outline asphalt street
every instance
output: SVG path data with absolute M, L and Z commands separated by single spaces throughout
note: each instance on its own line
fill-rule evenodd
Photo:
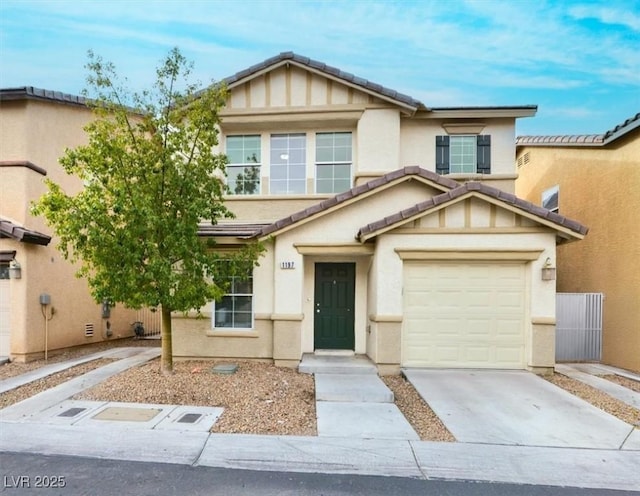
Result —
M 550 495 L 573 496 L 609 496 L 639 495 L 640 492 L 492 483 L 482 483 L 471 481 L 421 480 L 408 478 L 276 472 L 237 470 L 170 464 L 120 461 L 89 458 L 8 453 L 0 453 L 0 493 L 10 495 L 75 495 L 110 496 L 116 494 L 120 496 L 171 495 L 210 496 L 265 495 L 294 496 L 321 495 L 325 496 L 362 494 L 393 496 L 419 495 L 440 496 L 542 496 Z

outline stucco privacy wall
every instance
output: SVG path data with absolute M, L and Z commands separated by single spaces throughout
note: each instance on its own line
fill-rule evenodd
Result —
M 76 269 L 63 259 L 55 247 L 57 241 L 54 237 L 48 246 L 32 245 L 9 239 L 0 239 L 0 250 L 16 250 L 16 260 L 22 265 L 22 279 L 11 281 L 11 354 L 15 360 L 25 360 L 43 355 L 45 342 L 44 319 L 39 301 L 40 294 L 45 293 L 51 295 L 51 306 L 56 309 L 48 327 L 48 349 L 52 350 L 101 341 L 106 333 L 107 319 L 102 319 L 101 307 L 91 299 L 86 281 L 75 278 Z M 61 185 L 69 193 L 78 192 L 82 185 L 80 181 L 65 174 L 57 161 L 67 147 L 71 148 L 87 142 L 83 127 L 90 121 L 91 113 L 86 107 L 58 102 L 22 100 L 3 102 L 0 108 L 0 163 L 27 161 L 46 171 L 46 177 Z M 30 203 L 46 191 L 43 175 L 24 166 L 1 166 L 0 171 L 0 214 L 30 229 L 51 235 L 53 231 L 45 225 L 44 219 L 30 216 Z M 135 319 L 135 312 L 116 307 L 108 320 L 114 337 L 123 337 L 132 335 L 130 325 Z M 85 337 L 85 324 L 94 324 L 94 337 Z
M 559 184 L 559 214 L 579 220 L 590 228 L 589 234 L 580 243 L 570 243 L 558 247 L 557 291 L 562 292 L 602 292 L 605 296 L 603 306 L 603 362 L 631 370 L 640 371 L 640 230 L 636 228 L 640 209 L 640 134 L 637 130 L 604 147 L 537 146 L 533 147 L 520 146 L 518 156 L 521 160 L 528 153 L 527 163 L 518 169 L 517 195 L 540 205 L 542 192 Z

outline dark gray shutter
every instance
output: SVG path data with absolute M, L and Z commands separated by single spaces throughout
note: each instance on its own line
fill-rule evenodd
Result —
M 491 135 L 477 135 L 477 173 L 484 174 L 491 174 Z
M 449 161 L 449 136 L 445 135 L 446 136 L 436 136 L 436 172 L 441 175 L 448 174 L 450 170 Z

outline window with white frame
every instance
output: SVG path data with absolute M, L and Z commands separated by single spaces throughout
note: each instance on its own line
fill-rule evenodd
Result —
M 476 136 L 452 136 L 450 139 L 450 173 L 475 173 L 477 164 L 476 161 Z
M 260 135 L 242 135 L 238 136 L 228 136 L 226 139 L 226 154 L 228 159 L 227 170 L 227 193 L 234 195 L 252 195 L 260 193 L 261 141 Z
M 253 329 L 253 276 L 251 272 L 244 277 L 234 276 L 229 276 L 226 281 L 228 284 L 228 293 L 224 295 L 220 301 L 214 302 L 213 323 L 213 327 L 219 329 Z
M 300 134 L 275 134 L 271 135 L 270 143 L 271 147 L 270 156 L 270 194 L 302 194 L 306 193 L 306 135 L 302 133 Z
M 339 193 L 350 189 L 351 185 L 352 143 L 352 132 L 327 132 L 327 133 L 316 133 L 316 193 Z

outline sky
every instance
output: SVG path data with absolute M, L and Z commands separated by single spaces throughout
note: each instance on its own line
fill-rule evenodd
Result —
M 517 120 L 517 135 L 601 134 L 640 112 L 640 0 L 537 0 L 309 1 L 225 0 L 178 1 L 94 0 L 56 1 L 0 0 L 0 88 L 31 86 L 79 95 L 85 87 L 88 49 L 114 63 L 119 74 L 126 77 L 131 88 L 141 90 L 153 84 L 156 67 L 174 46 L 195 64 L 194 78 L 204 85 L 226 77 L 284 51 L 292 51 L 417 98 L 428 107 L 464 106 L 539 105 L 536 117 Z

